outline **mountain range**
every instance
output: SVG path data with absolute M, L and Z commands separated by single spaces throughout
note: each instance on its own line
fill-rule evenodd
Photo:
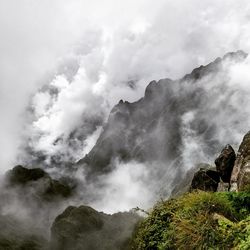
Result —
M 131 249 L 129 243 L 135 224 L 143 219 L 134 210 L 149 214 L 142 208 L 137 208 L 128 212 L 119 212 L 112 215 L 97 211 L 89 206 L 89 202 L 98 199 L 103 199 L 104 203 L 111 199 L 106 188 L 105 181 L 116 171 L 128 166 L 130 176 L 137 175 L 136 164 L 143 165 L 140 175 L 135 181 L 141 180 L 145 189 L 145 196 L 153 197 L 148 204 L 152 205 L 161 198 L 168 199 L 190 190 L 191 185 L 193 189 L 205 187 L 203 191 L 216 191 L 222 178 L 229 185 L 232 170 L 232 189 L 242 189 L 243 183 L 248 183 L 248 162 L 249 152 L 248 148 L 249 134 L 246 135 L 237 155 L 234 154 L 233 147 L 240 143 L 238 134 L 242 136 L 249 129 L 239 126 L 239 118 L 242 114 L 238 113 L 234 103 L 238 96 L 239 91 L 236 86 L 230 86 L 230 70 L 233 65 L 244 62 L 247 57 L 246 53 L 242 51 L 229 53 L 205 66 L 200 66 L 180 79 L 172 80 L 168 78 L 150 82 L 146 88 L 144 97 L 133 103 L 121 100 L 112 109 L 100 135 L 93 148 L 76 163 L 67 164 L 67 169 L 57 169 L 58 175 L 51 175 L 41 168 L 17 166 L 7 172 L 2 181 L 0 195 L 0 223 L 5 229 L 0 232 L 0 249 L 33 249 L 74 250 L 78 249 L 105 250 Z M 217 170 L 211 169 L 212 162 L 224 146 L 228 143 L 232 145 L 226 147 L 215 163 Z M 230 174 L 224 172 L 224 163 L 230 162 Z M 222 158 L 227 155 L 231 157 L 228 161 Z M 211 179 L 217 183 L 211 187 Z M 121 196 L 121 200 L 126 198 Z

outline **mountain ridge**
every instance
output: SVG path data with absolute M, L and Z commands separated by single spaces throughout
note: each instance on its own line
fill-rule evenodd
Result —
M 205 66 L 202 65 L 180 79 L 174 80 L 167 78 L 156 81 L 151 81 L 146 88 L 144 96 L 137 101 L 132 103 L 126 101 L 120 100 L 118 104 L 114 106 L 110 113 L 109 117 L 105 126 L 95 145 L 87 155 L 77 162 L 76 166 L 83 166 L 88 169 L 88 173 L 94 172 L 99 173 L 108 173 L 112 168 L 112 161 L 115 157 L 124 162 L 134 159 L 140 162 L 171 159 L 176 159 L 180 153 L 180 147 L 182 143 L 182 138 L 180 138 L 180 125 L 183 114 L 204 104 L 203 98 L 207 98 L 201 86 L 197 86 L 195 90 L 192 90 L 192 85 L 210 74 L 216 74 L 220 69 L 223 62 L 230 60 L 237 62 L 244 60 L 248 55 L 244 52 L 240 50 L 236 52 L 231 52 L 222 57 L 217 59 Z M 208 140 L 209 134 L 211 134 L 213 128 L 203 121 L 199 121 L 196 130 L 198 134 L 204 134 L 204 140 Z M 166 138 L 161 138 L 153 139 L 158 135 L 153 135 L 155 129 L 159 129 L 157 133 Z M 150 148 L 150 145 L 157 145 L 158 142 L 158 148 Z M 159 153 L 159 148 L 164 148 L 164 153 Z M 171 147 L 163 144 L 172 143 Z M 198 130 L 206 130 L 205 126 L 208 130 L 204 132 Z

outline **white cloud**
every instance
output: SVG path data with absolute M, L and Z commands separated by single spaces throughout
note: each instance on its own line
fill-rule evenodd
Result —
M 27 123 L 27 117 L 23 115 L 31 94 L 37 91 L 37 88 L 45 84 L 52 86 L 59 92 L 57 96 L 43 90 L 37 93 L 32 102 L 36 117 L 33 121 L 31 144 L 33 147 L 51 154 L 66 150 L 65 140 L 79 125 L 83 126 L 93 112 L 105 119 L 113 105 L 121 99 L 134 101 L 143 95 L 144 89 L 150 80 L 168 77 L 178 78 L 200 64 L 205 64 L 229 51 L 234 51 L 238 49 L 249 51 L 250 44 L 249 17 L 249 2 L 245 0 L 237 1 L 200 1 L 196 0 L 182 1 L 154 1 L 150 0 L 124 1 L 106 0 L 82 1 L 78 0 L 68 1 L 55 0 L 33 1 L 25 0 L 21 2 L 16 0 L 5 1 L 0 0 L 0 29 L 2 38 L 0 42 L 0 82 L 0 106 L 2 118 L 0 150 L 7 152 L 0 158 L 1 170 L 15 163 L 18 147 L 21 143 L 23 126 Z M 87 137 L 97 129 L 95 128 L 83 132 Z M 136 82 L 136 88 L 128 87 L 127 82 L 133 85 L 132 80 Z M 64 138 L 55 147 L 54 143 L 59 137 Z M 84 147 L 81 142 L 78 147 Z

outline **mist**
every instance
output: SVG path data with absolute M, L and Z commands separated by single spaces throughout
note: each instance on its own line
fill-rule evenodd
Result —
M 136 140 L 138 145 L 146 146 L 143 152 L 147 154 L 144 160 L 137 159 L 131 148 L 132 161 L 122 161 L 118 159 L 113 159 L 109 167 L 111 173 L 99 174 L 97 179 L 90 179 L 91 181 L 85 179 L 84 166 L 80 165 L 75 177 L 83 176 L 82 182 L 87 183 L 88 189 L 83 191 L 84 195 L 80 199 L 103 211 L 110 213 L 127 210 L 138 206 L 144 209 L 150 208 L 158 199 L 171 197 L 175 188 L 183 181 L 188 183 L 188 178 L 192 178 L 192 174 L 187 178 L 187 173 L 194 173 L 200 163 L 207 163 L 214 167 L 214 160 L 226 144 L 231 144 L 237 152 L 243 137 L 247 132 L 249 124 L 249 102 L 247 97 L 250 90 L 248 83 L 249 56 L 238 51 L 239 58 L 235 58 L 228 54 L 222 59 L 216 59 L 212 70 L 195 82 L 189 81 L 187 76 L 179 81 L 171 81 L 168 85 L 165 98 L 171 103 L 183 104 L 174 110 L 166 111 L 166 119 L 162 114 L 154 127 L 141 137 L 138 133 Z M 107 139 L 107 134 L 117 140 L 119 146 L 119 140 L 115 131 L 119 125 L 120 121 L 112 123 L 116 113 L 119 113 L 121 117 L 126 114 L 126 109 L 122 111 L 118 105 L 110 115 L 109 122 L 110 128 L 106 130 L 106 134 L 102 140 Z M 126 124 L 125 141 L 131 140 L 131 130 L 138 125 L 138 121 L 134 119 L 131 123 Z M 166 104 L 159 95 L 154 95 L 157 100 L 153 99 L 154 110 L 160 109 Z M 105 152 L 105 144 L 94 149 L 94 153 L 97 158 Z M 144 108 L 139 109 L 138 115 L 144 113 L 145 118 L 151 112 L 144 102 Z M 161 80 L 155 88 L 161 89 L 160 84 Z M 172 122 L 172 114 L 176 120 Z M 147 140 L 152 144 L 147 146 Z M 162 145 L 167 142 L 167 146 Z
M 144 96 L 146 86 L 153 80 L 157 81 L 164 78 L 178 79 L 201 65 L 205 65 L 231 51 L 242 50 L 249 54 L 250 44 L 250 1 L 200 1 L 196 0 L 158 1 L 145 0 L 120 2 L 114 0 L 98 1 L 68 1 L 56 0 L 34 1 L 0 0 L 0 29 L 1 33 L 0 48 L 0 112 L 1 116 L 0 131 L 0 169 L 1 175 L 18 163 L 31 167 L 41 167 L 55 177 L 61 177 L 66 174 L 80 182 L 78 192 L 71 200 L 62 201 L 59 209 L 57 204 L 50 205 L 43 211 L 31 201 L 22 203 L 14 190 L 11 194 L 13 198 L 1 209 L 1 214 L 15 214 L 26 219 L 28 224 L 32 224 L 29 219 L 35 211 L 41 211 L 39 224 L 47 214 L 52 214 L 45 225 L 40 225 L 43 230 L 50 225 L 57 214 L 61 212 L 69 205 L 89 204 L 99 211 L 110 213 L 129 210 L 137 206 L 148 210 L 158 199 L 169 197 L 174 186 L 174 182 L 197 164 L 203 162 L 213 163 L 216 154 L 225 144 L 231 143 L 236 150 L 244 134 L 249 130 L 250 118 L 249 110 L 250 78 L 249 70 L 250 62 L 249 57 L 240 62 L 225 61 L 219 71 L 202 79 L 191 86 L 189 82 L 171 86 L 173 93 L 180 98 L 191 92 L 204 94 L 202 104 L 181 115 L 180 129 L 182 142 L 179 146 L 179 158 L 164 163 L 160 161 L 140 162 L 135 160 L 124 162 L 119 159 L 113 159 L 112 172 L 98 176 L 92 184 L 88 182 L 84 168 L 79 168 L 69 175 L 67 165 L 76 163 L 92 150 L 108 120 L 112 108 L 121 100 L 135 102 Z M 216 141 L 216 146 L 209 152 L 206 140 L 198 134 L 197 120 L 200 120 L 214 129 L 210 139 Z M 160 137 L 163 124 L 160 124 L 151 136 Z M 182 173 L 175 167 L 177 161 L 181 161 Z M 157 145 L 153 149 L 161 151 Z M 3 188 L 3 195 L 8 191 Z
M 46 1 L 41 2 L 13 1 L 1 1 L 1 13 L 0 28 L 2 37 L 1 42 L 1 112 L 2 116 L 1 129 L 1 147 L 6 153 L 1 155 L 1 172 L 20 161 L 17 157 L 24 144 L 23 129 L 28 130 L 26 138 L 34 151 L 41 151 L 49 157 L 55 154 L 63 154 L 71 159 L 79 159 L 79 154 L 84 151 L 84 140 L 80 140 L 76 155 L 74 152 L 65 152 L 65 147 L 69 148 L 66 142 L 70 133 L 86 123 L 82 117 L 87 114 L 93 116 L 98 115 L 98 121 L 86 132 L 82 136 L 87 139 L 87 134 L 95 133 L 98 126 L 103 123 L 112 107 L 121 99 L 134 101 L 143 95 L 143 91 L 150 80 L 168 77 L 177 78 L 201 64 L 205 64 L 229 51 L 241 49 L 248 52 L 249 48 L 249 19 L 248 12 L 250 4 L 246 1 L 205 1 L 201 2 L 197 1 L 157 1 L 157 3 L 150 1 L 128 1 L 121 3 L 114 1 L 94 1 L 90 3 L 86 1 Z M 47 86 L 58 89 L 58 97 L 47 93 L 42 86 Z M 27 110 L 31 105 L 35 110 L 32 118 Z M 60 146 L 53 147 L 53 142 L 60 137 Z M 66 116 L 70 124 L 65 125 Z

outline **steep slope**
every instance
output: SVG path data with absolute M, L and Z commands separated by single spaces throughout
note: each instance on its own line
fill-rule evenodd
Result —
M 145 91 L 145 96 L 136 102 L 130 103 L 122 100 L 113 108 L 100 136 L 92 150 L 81 160 L 76 165 L 83 166 L 87 169 L 89 174 L 103 173 L 108 172 L 113 168 L 113 162 L 115 158 L 124 161 L 136 160 L 142 162 L 162 162 L 166 165 L 173 165 L 177 168 L 182 165 L 187 164 L 184 151 L 187 143 L 190 143 L 190 150 L 192 150 L 192 138 L 198 140 L 201 147 L 199 152 L 193 152 L 186 157 L 192 157 L 203 158 L 200 156 L 212 157 L 222 145 L 217 135 L 217 129 L 216 116 L 220 116 L 223 111 L 225 125 L 229 119 L 230 112 L 233 112 L 233 107 L 228 106 L 226 110 L 220 111 L 216 110 L 216 106 L 211 105 L 223 92 L 226 87 L 226 74 L 223 65 L 229 62 L 236 62 L 244 60 L 248 55 L 241 51 L 233 53 L 228 53 L 222 58 L 218 58 L 213 62 L 205 66 L 201 66 L 179 80 L 164 79 L 150 82 Z M 228 93 L 227 100 L 229 103 L 232 93 Z M 225 106 L 225 100 L 220 104 Z M 213 85 L 218 82 L 221 84 Z

